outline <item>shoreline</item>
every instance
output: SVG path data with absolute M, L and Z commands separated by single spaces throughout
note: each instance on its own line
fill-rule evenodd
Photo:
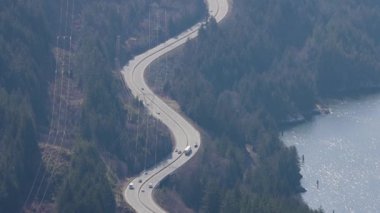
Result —
M 378 107 L 380 103 L 380 93 L 368 95 L 361 95 L 360 98 L 330 99 L 328 103 L 334 113 L 324 117 L 320 116 L 312 122 L 306 123 L 284 131 L 284 135 L 279 137 L 286 146 L 296 146 L 300 160 L 301 173 L 304 178 L 301 180 L 302 186 L 308 191 L 301 195 L 307 205 L 314 209 L 322 206 L 327 213 L 333 210 L 337 212 L 346 212 L 350 210 L 361 212 L 377 212 L 372 210 L 380 208 L 376 200 L 380 186 L 376 179 L 379 175 L 379 159 L 377 154 L 380 149 L 380 133 L 372 130 L 377 129 L 380 116 L 380 111 Z M 304 156 L 302 161 L 300 156 Z M 366 207 L 361 209 L 362 205 Z

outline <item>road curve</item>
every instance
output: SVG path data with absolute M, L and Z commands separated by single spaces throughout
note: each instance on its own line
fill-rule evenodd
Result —
M 183 151 L 186 146 L 191 146 L 193 151 L 188 157 L 184 153 L 180 154 L 173 152 L 168 158 L 151 169 L 144 172 L 132 180 L 135 188 L 131 189 L 126 188 L 123 194 L 126 201 L 136 212 L 167 212 L 155 202 L 153 195 L 153 189 L 162 179 L 173 172 L 178 168 L 186 163 L 199 150 L 193 146 L 196 144 L 201 145 L 200 133 L 184 118 L 177 112 L 169 106 L 149 88 L 144 78 L 144 72 L 152 62 L 176 48 L 182 45 L 188 40 L 197 37 L 199 28 L 205 23 L 200 22 L 174 38 L 172 38 L 140 55 L 129 61 L 127 65 L 121 70 L 124 80 L 134 96 L 143 102 L 144 106 L 147 108 L 151 115 L 157 118 L 169 128 L 175 141 L 175 149 Z M 226 15 L 228 11 L 228 4 L 227 0 L 207 0 L 209 14 L 214 17 L 217 22 L 220 22 Z M 154 186 L 149 188 L 149 183 Z M 139 180 L 143 181 L 140 184 Z

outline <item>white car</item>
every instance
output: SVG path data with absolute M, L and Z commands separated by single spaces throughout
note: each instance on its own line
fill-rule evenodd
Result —
M 129 189 L 132 190 L 134 189 L 134 184 L 131 182 L 128 186 Z
M 153 183 L 149 183 L 148 187 L 151 188 L 153 188 Z

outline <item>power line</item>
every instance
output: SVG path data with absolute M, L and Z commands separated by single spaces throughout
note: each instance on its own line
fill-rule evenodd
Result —
M 70 83 L 71 63 L 71 58 L 72 38 L 72 29 L 74 13 L 74 6 L 75 0 L 72 0 L 71 5 L 71 19 L 69 23 L 70 31 L 70 36 L 67 36 L 69 41 L 68 50 L 66 54 L 68 55 L 68 63 L 66 75 L 67 80 L 66 93 L 66 106 L 64 110 L 65 111 L 64 113 L 65 115 L 63 119 L 64 119 L 63 128 L 63 132 L 59 146 L 61 146 L 62 145 L 64 141 L 66 136 L 67 124 L 69 107 L 70 89 Z M 41 201 L 40 200 L 38 210 L 44 200 L 47 193 L 50 185 L 52 181 L 52 178 L 56 171 L 57 167 L 54 167 L 50 175 L 47 180 L 48 182 L 43 194 Z M 67 4 L 66 19 L 68 19 L 68 8 L 69 4 L 67 0 Z M 67 33 L 67 27 L 69 26 L 65 26 Z
M 145 148 L 144 152 L 145 150 L 144 165 L 144 171 L 146 170 L 147 160 L 147 149 L 148 145 L 149 131 L 149 122 L 148 113 L 146 113 L 146 133 L 145 144 Z
M 58 136 L 60 132 L 61 124 L 62 105 L 63 87 L 63 78 L 65 66 L 64 62 L 61 62 L 61 71 L 60 86 L 60 90 L 58 116 L 56 133 L 52 144 L 55 145 L 57 141 Z M 37 189 L 36 196 L 38 196 L 42 186 L 45 180 L 47 174 L 48 173 L 44 172 L 42 178 L 39 185 Z M 51 161 L 52 155 L 51 153 L 50 156 L 48 152 L 47 163 L 48 165 Z M 67 37 L 63 36 L 64 40 L 64 44 L 65 44 L 66 38 Z M 63 60 L 61 61 L 64 61 L 65 56 L 63 54 Z M 64 46 L 66 45 L 62 45 Z
M 140 117 L 140 101 L 138 97 L 137 98 L 138 102 L 137 109 L 138 107 L 137 122 L 136 138 L 135 143 L 135 153 L 137 153 L 138 149 L 137 151 L 137 147 L 139 138 L 139 133 Z M 137 157 L 139 156 L 135 155 L 135 163 L 137 163 Z
M 149 49 L 151 49 L 151 11 L 149 7 L 149 14 L 148 18 L 149 18 L 148 24 L 149 38 L 148 36 L 149 42 L 148 41 L 149 44 Z
M 158 121 L 159 120 L 155 119 L 155 166 L 157 163 L 157 148 L 158 138 L 158 134 L 157 125 Z
M 67 66 L 65 62 L 67 53 L 66 54 L 62 54 L 62 58 L 58 58 L 60 61 L 61 76 L 60 81 L 60 93 L 59 98 L 60 96 L 59 103 L 58 116 L 56 132 L 54 139 L 52 144 L 55 145 L 59 136 L 59 134 L 61 129 L 62 105 L 63 94 L 64 76 L 66 66 Z M 66 15 L 64 27 L 63 44 L 62 49 L 66 49 L 67 45 L 66 39 L 68 38 L 67 33 L 69 3 L 68 0 L 66 0 Z M 48 173 L 44 172 L 35 196 L 38 196 L 42 186 L 44 182 L 47 175 L 47 174 Z M 48 165 L 49 164 L 51 160 L 52 156 L 52 153 L 48 153 L 47 160 L 46 160 Z M 38 206 L 38 210 L 39 209 L 46 193 L 44 191 L 43 195 L 44 194 L 42 199 Z M 61 1 L 61 12 L 60 16 L 62 16 L 62 8 L 63 1 Z M 60 27 L 60 34 L 61 32 L 61 25 Z M 62 138 L 64 135 L 64 133 L 62 133 Z
M 157 119 L 153 118 L 154 120 L 154 134 L 155 138 L 154 153 L 154 165 L 158 164 L 157 163 L 157 121 L 158 123 Z M 159 32 L 160 19 L 160 15 L 161 14 L 157 13 L 158 18 L 157 16 L 156 29 L 156 41 L 158 45 L 159 43 L 159 36 L 158 32 Z M 159 79 L 159 77 L 161 73 L 162 72 L 158 72 L 157 76 L 156 77 L 153 82 L 153 86 L 154 88 L 158 88 L 159 81 L 160 79 L 164 80 L 160 77 Z M 153 111 L 154 113 L 154 110 Z
M 164 80 L 163 84 L 164 82 L 164 86 L 167 82 L 166 83 L 167 79 L 168 72 L 167 65 L 168 57 L 168 53 L 166 53 L 165 56 L 165 68 L 164 73 L 165 71 L 164 77 L 165 75 Z M 166 33 L 168 36 L 169 38 L 168 30 L 167 21 L 167 17 L 166 8 L 165 11 L 165 27 Z
M 51 118 L 47 142 L 49 142 L 52 134 L 52 131 L 54 131 L 54 121 L 56 94 L 56 86 L 58 70 L 59 68 L 58 61 L 60 57 L 60 52 L 61 52 L 59 47 L 60 45 L 61 34 L 62 18 L 62 12 L 63 14 L 62 7 L 62 3 L 63 1 L 61 0 L 59 5 L 60 5 L 59 11 L 60 9 L 60 11 L 58 27 L 58 32 L 56 38 L 56 44 L 57 50 L 55 63 L 54 80 L 53 97 L 52 102 L 53 104 L 52 109 Z M 40 174 L 42 167 L 42 160 L 41 160 L 38 167 L 37 172 L 35 176 L 31 187 L 28 193 L 26 200 L 24 202 L 23 207 L 24 209 L 27 203 L 28 203 L 37 182 L 38 177 Z
M 146 114 L 146 132 L 145 145 L 144 166 L 144 172 L 146 169 L 147 159 L 147 155 L 148 137 L 149 130 L 148 119 L 148 111 Z M 149 49 L 151 49 L 151 9 L 149 6 L 148 25 L 148 31 Z M 146 98 L 146 103 L 147 107 L 149 104 L 147 95 Z M 150 70 L 150 65 L 148 65 L 148 73 Z
M 55 60 L 55 78 L 53 86 L 53 100 L 51 118 L 48 136 L 47 142 L 49 141 L 52 134 L 54 121 L 55 107 L 56 92 L 56 88 L 57 74 L 58 73 L 57 68 L 58 70 L 57 60 Z M 29 191 L 26 199 L 24 202 L 23 206 L 24 208 L 27 202 L 28 202 L 33 191 L 39 175 L 41 171 L 42 167 L 42 159 L 41 162 L 40 162 L 35 176 L 31 187 Z M 60 37 L 58 36 L 56 36 L 56 46 L 58 47 Z M 59 55 L 60 51 L 59 48 L 57 48 L 57 55 Z M 55 56 L 58 57 L 60 57 L 59 56 Z

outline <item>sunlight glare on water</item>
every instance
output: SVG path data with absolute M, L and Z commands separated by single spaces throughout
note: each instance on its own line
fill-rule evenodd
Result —
M 366 212 L 370 213 L 380 212 L 380 95 L 373 95 L 355 100 L 335 101 L 329 104 L 333 114 L 314 117 L 312 121 L 302 124 L 285 132 L 282 138 L 287 145 L 296 145 L 300 157 L 304 155 L 305 161 L 301 168 L 301 172 L 303 176 L 302 183 L 307 192 L 303 194 L 304 201 L 312 208 L 317 210 L 320 206 L 327 212 L 343 213 L 350 212 Z M 317 180 L 320 186 L 317 189 Z

